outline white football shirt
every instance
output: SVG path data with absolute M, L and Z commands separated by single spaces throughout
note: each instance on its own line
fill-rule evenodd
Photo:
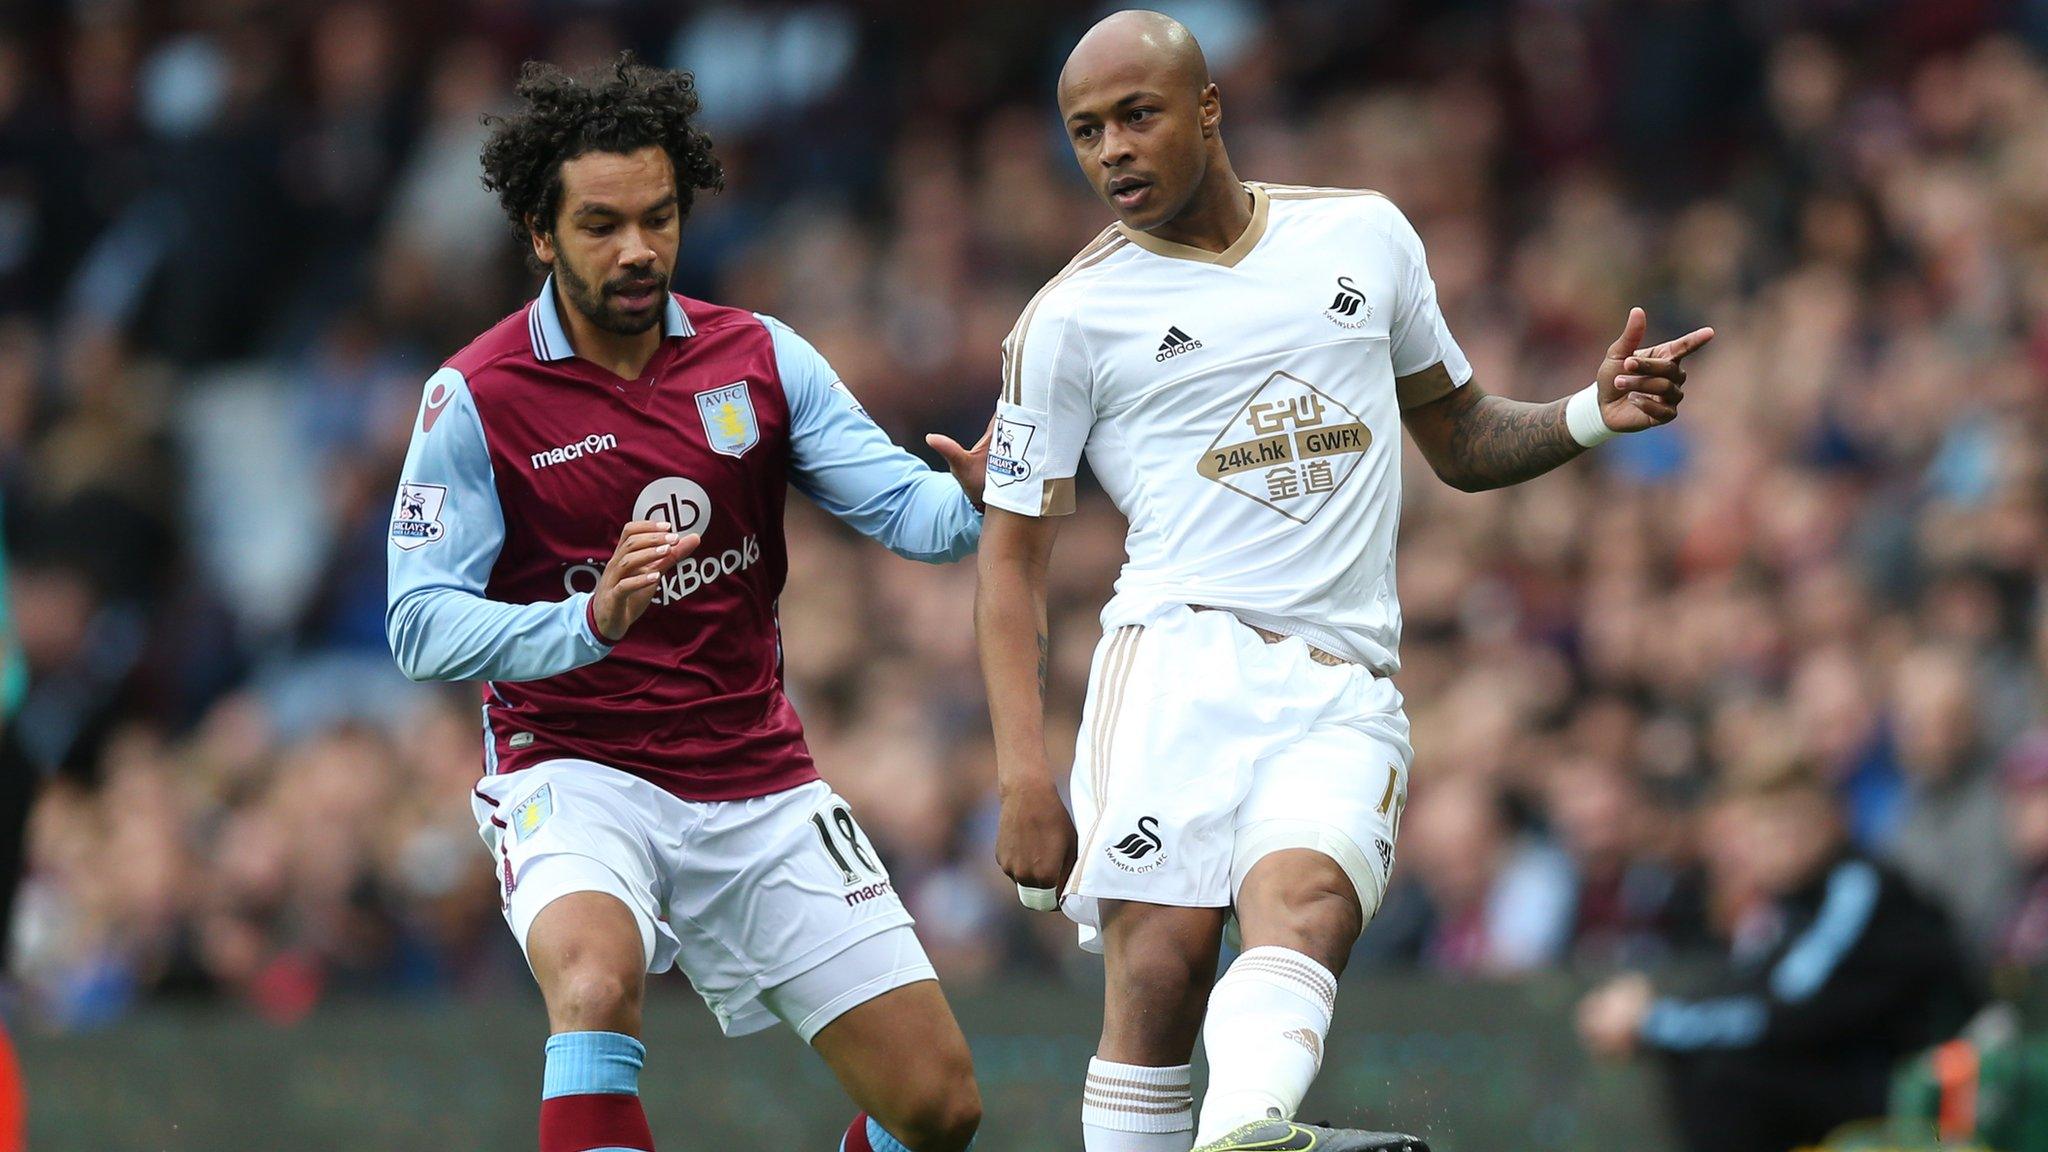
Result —
M 1135 622 L 1165 602 L 1215 607 L 1390 673 L 1398 667 L 1399 612 L 1392 566 L 1400 507 L 1400 409 L 1434 401 L 1469 380 L 1472 370 L 1442 319 L 1420 238 L 1391 201 L 1367 191 L 1249 184 L 1254 216 L 1244 235 L 1221 254 L 1187 247 L 1118 226 L 1107 229 L 1032 299 L 1004 345 L 1004 381 L 988 469 L 987 504 L 1035 517 L 1072 511 L 1074 478 L 1082 455 L 1128 522 L 1127 560 L 1102 619 L 1107 628 Z

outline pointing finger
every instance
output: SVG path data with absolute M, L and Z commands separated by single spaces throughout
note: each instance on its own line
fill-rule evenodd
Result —
M 1621 335 L 1609 348 L 1608 357 L 1612 359 L 1628 356 L 1631 350 L 1639 346 L 1647 326 L 1646 314 L 1641 307 L 1632 307 Z
M 1703 327 L 1685 335 L 1652 348 L 1643 350 L 1637 354 L 1651 357 L 1675 360 L 1680 359 L 1702 348 L 1714 338 L 1715 330 L 1710 327 Z

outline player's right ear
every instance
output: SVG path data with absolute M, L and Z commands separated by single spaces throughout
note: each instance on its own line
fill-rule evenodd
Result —
M 527 228 L 532 244 L 535 258 L 545 265 L 552 265 L 556 255 L 553 237 L 549 231 L 543 229 L 537 217 L 531 213 L 526 218 Z

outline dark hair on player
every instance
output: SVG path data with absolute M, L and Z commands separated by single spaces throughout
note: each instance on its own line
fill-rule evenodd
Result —
M 492 131 L 482 150 L 483 184 L 497 195 L 522 244 L 530 246 L 533 231 L 551 234 L 562 192 L 561 165 L 592 151 L 627 153 L 655 145 L 665 150 L 674 168 L 679 218 L 688 216 L 697 189 L 721 190 L 723 177 L 709 136 L 690 122 L 700 106 L 692 74 L 640 64 L 626 51 L 609 64 L 583 77 L 573 76 L 550 64 L 530 60 L 522 67 L 516 91 L 526 107 L 506 117 L 486 116 Z

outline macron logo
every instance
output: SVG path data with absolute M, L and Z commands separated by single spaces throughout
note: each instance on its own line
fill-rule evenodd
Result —
M 594 433 L 576 442 L 530 455 L 531 468 L 538 470 L 578 459 L 618 447 L 618 442 L 615 435 Z

